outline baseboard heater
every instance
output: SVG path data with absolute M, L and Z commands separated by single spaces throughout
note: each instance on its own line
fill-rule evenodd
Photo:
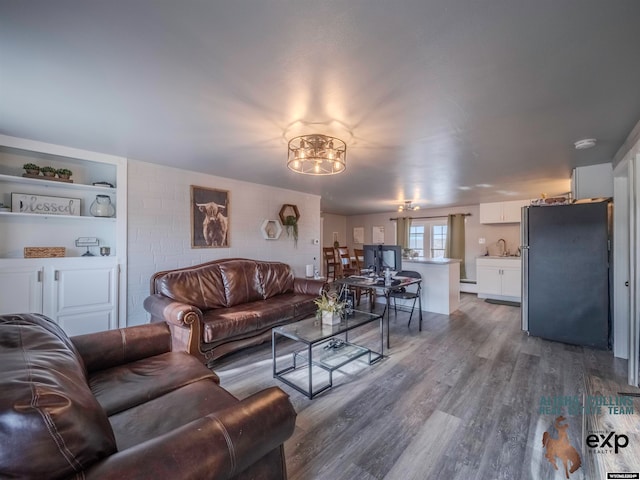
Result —
M 475 280 L 467 279 L 461 279 L 460 282 L 460 292 L 469 293 L 477 293 L 477 283 Z

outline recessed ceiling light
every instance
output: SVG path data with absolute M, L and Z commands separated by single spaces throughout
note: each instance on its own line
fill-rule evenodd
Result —
M 574 144 L 575 149 L 581 150 L 582 149 L 586 149 L 594 147 L 596 144 L 596 139 L 592 138 L 588 138 L 586 139 L 582 139 L 578 141 L 577 140 Z

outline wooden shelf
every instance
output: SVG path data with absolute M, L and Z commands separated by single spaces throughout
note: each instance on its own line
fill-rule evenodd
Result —
M 115 194 L 118 190 L 114 188 L 98 186 L 49 180 L 44 177 L 40 178 L 25 177 L 12 175 L 0 174 L 0 182 L 9 182 L 19 184 L 37 185 L 47 188 L 64 189 L 79 190 Z
M 10 212 L 0 212 L 0 217 L 27 217 L 31 218 L 54 219 L 69 219 L 85 221 L 93 221 L 112 222 L 116 222 L 116 217 L 102 217 L 86 216 L 64 215 L 57 215 L 35 214 L 30 213 Z

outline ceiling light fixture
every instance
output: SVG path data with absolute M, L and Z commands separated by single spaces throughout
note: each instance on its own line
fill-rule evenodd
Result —
M 287 167 L 291 170 L 298 173 L 312 175 L 331 175 L 343 172 L 346 168 L 346 144 L 341 140 L 337 138 L 320 134 L 312 134 L 299 136 L 292 139 L 288 142 L 288 152 Z
M 596 139 L 592 138 L 586 138 L 588 139 L 583 139 L 575 142 L 574 145 L 575 149 L 579 150 L 591 148 L 595 146 L 596 144 Z
M 398 207 L 398 211 L 400 212 L 404 211 L 419 210 L 420 206 L 412 204 L 412 201 L 405 201 L 403 205 L 399 205 Z

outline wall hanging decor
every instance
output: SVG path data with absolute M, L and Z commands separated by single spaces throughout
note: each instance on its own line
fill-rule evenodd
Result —
M 282 226 L 279 220 L 275 219 L 265 219 L 261 226 L 261 231 L 264 239 L 269 240 L 276 240 L 280 237 L 283 230 Z
M 196 186 L 191 185 L 191 200 L 190 204 L 191 214 L 191 234 L 192 248 L 226 248 L 230 246 L 229 232 L 230 226 L 230 206 L 229 191 Z
M 46 215 L 61 215 L 80 216 L 80 199 L 76 198 L 56 197 L 32 194 L 16 193 L 11 193 L 12 212 Z
M 298 226 L 298 222 L 300 218 L 300 214 L 297 206 L 292 204 L 284 204 L 280 210 L 279 215 L 282 224 L 286 229 L 287 235 L 293 237 L 294 241 L 294 245 L 297 249 L 298 234 L 299 236 Z

